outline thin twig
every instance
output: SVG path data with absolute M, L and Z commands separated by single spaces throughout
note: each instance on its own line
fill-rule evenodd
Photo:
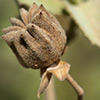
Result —
M 66 79 L 71 85 L 74 89 L 76 92 L 78 96 L 78 99 L 76 100 L 83 100 L 83 97 L 84 91 L 73 78 L 68 74 L 67 78 Z

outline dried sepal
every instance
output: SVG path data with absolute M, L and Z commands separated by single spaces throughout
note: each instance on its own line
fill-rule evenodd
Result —
M 16 33 L 16 35 L 14 37 L 12 50 L 14 51 L 16 55 L 19 60 L 19 61 L 24 67 L 28 68 L 29 66 L 29 62 L 28 64 L 29 60 L 29 58 L 31 62 L 31 59 L 29 55 L 29 53 L 28 46 L 24 40 L 21 36 L 24 32 L 25 35 L 26 31 L 21 32 L 23 31 L 18 32 L 20 33 Z
M 14 35 L 19 31 L 11 31 L 6 34 L 2 36 L 2 39 L 6 41 L 6 42 L 10 47 L 12 44 L 13 39 Z
M 35 12 L 38 8 L 37 4 L 35 3 L 34 2 L 32 6 L 29 10 L 28 17 L 28 21 L 31 22 L 31 20 Z
M 45 68 L 41 69 L 41 74 L 42 72 L 41 76 L 41 80 L 39 89 L 37 94 L 38 98 L 40 98 L 40 94 L 44 92 L 48 85 L 50 81 L 52 74 L 61 81 L 65 80 L 67 76 L 70 69 L 70 64 L 67 63 L 63 61 L 59 61 L 56 63 L 54 63 L 47 68 Z
M 11 27 L 3 28 L 2 32 L 3 31 L 5 33 L 7 33 L 13 31 L 21 30 L 21 27 L 17 26 L 9 26 Z
M 35 24 L 49 33 L 50 33 L 49 36 L 50 34 L 50 38 L 51 36 L 54 41 L 54 44 L 55 42 L 57 46 L 58 44 L 58 48 L 63 48 L 64 48 L 64 45 L 62 45 L 66 43 L 65 39 L 66 40 L 65 32 L 61 31 L 61 29 L 60 29 L 56 26 L 57 25 L 53 23 L 47 18 L 49 17 L 46 17 L 41 11 L 38 15 L 33 17 L 32 23 L 34 23 Z M 60 51 L 61 53 L 61 50 L 59 49 Z M 49 25 L 49 26 L 48 27 L 48 25 Z M 55 38 L 56 38 L 56 39 L 55 40 Z
M 47 73 L 49 72 L 45 71 L 41 74 L 41 79 L 40 86 L 38 90 L 37 97 L 40 98 L 40 94 L 44 92 L 48 85 L 51 79 L 52 73 Z M 41 70 L 42 72 L 42 69 Z M 43 70 L 44 70 L 44 69 L 43 68 Z
M 61 61 L 57 64 L 55 64 L 55 63 L 48 68 L 47 71 L 48 72 L 52 73 L 54 75 L 60 80 L 62 81 L 66 79 L 67 76 L 70 69 L 70 64 L 66 63 L 68 62 Z
M 10 18 L 10 23 L 15 26 L 19 26 L 20 27 L 25 28 L 25 26 L 22 21 L 16 18 Z
M 49 19 L 51 23 L 52 21 L 53 25 L 54 23 L 57 29 L 61 29 L 59 30 L 64 33 L 64 31 L 61 26 L 60 24 L 55 17 L 46 10 L 42 4 L 40 6 L 34 14 L 34 17 L 32 18 L 32 22 L 37 15 L 38 17 L 40 13 L 44 14 L 42 15 L 46 17 L 44 18 L 48 18 L 48 21 Z M 58 28 L 58 27 L 59 27 L 60 28 Z M 64 37 L 65 37 L 65 36 L 64 35 Z
M 17 38 L 13 40 L 13 43 L 15 47 L 18 54 L 16 55 L 20 63 L 26 68 L 30 68 L 30 67 L 35 69 L 39 68 L 40 63 L 39 65 L 40 62 L 36 62 L 40 60 L 38 59 L 37 59 L 35 55 L 37 54 L 33 52 L 36 51 L 38 47 L 38 44 L 36 43 L 34 38 L 31 38 L 33 37 L 29 34 L 28 33 L 27 31 L 23 29 L 19 34 L 15 34 L 17 35 L 13 38 Z M 37 47 L 33 46 L 37 44 Z
M 24 24 L 28 24 L 28 11 L 23 8 L 21 8 L 20 11 L 21 18 L 24 23 Z
M 27 31 L 23 29 L 21 32 L 21 37 L 26 43 L 30 49 L 34 51 L 38 49 L 37 48 L 41 47 L 40 46 L 35 40 Z
M 55 44 L 56 42 L 56 46 L 57 45 L 61 42 L 60 41 L 59 39 L 62 39 L 60 38 L 61 34 L 60 31 L 56 28 L 54 24 L 48 20 L 48 18 L 44 16 L 42 12 L 40 12 L 38 16 L 34 17 L 34 20 L 33 18 L 32 23 L 36 24 L 38 26 L 42 29 L 51 34 L 47 34 L 51 37 L 52 37 L 52 38 Z M 58 41 L 56 41 L 57 38 Z M 49 23 L 49 27 L 48 25 Z M 56 38 L 56 39 L 55 40 L 55 38 Z M 59 43 L 58 42 L 59 40 Z M 64 42 L 65 42 L 65 41 L 64 40 Z
M 52 40 L 48 37 L 50 37 L 48 33 L 47 35 L 47 32 L 38 26 L 34 24 L 31 24 L 31 23 L 27 25 L 27 31 L 34 37 L 37 42 L 42 42 L 44 44 L 49 45 L 50 42 L 52 42 L 52 46 L 54 46 L 54 42 L 53 44 L 54 40 L 50 41 Z

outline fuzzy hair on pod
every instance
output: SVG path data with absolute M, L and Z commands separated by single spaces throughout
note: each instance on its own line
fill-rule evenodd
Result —
M 65 33 L 63 29 L 55 17 L 46 10 L 43 6 L 44 5 L 37 6 L 34 2 L 32 6 L 28 11 L 23 8 L 20 9 L 20 12 L 21 20 L 16 18 L 10 18 L 10 20 L 11 24 L 13 25 L 7 28 L 4 28 L 3 31 L 5 33 L 2 37 L 2 39 L 6 41 L 7 45 L 8 44 L 15 54 L 18 60 L 23 66 L 27 68 L 40 69 L 44 67 L 46 67 L 52 64 L 57 61 L 62 54 L 64 50 L 66 42 L 66 37 Z

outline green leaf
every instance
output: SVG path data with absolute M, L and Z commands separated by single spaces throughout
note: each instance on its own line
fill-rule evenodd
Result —
M 100 46 L 100 0 L 89 0 L 85 2 L 81 3 L 77 5 L 72 4 L 67 0 L 65 1 L 64 2 L 65 6 L 66 4 L 66 8 L 70 15 L 74 20 L 79 27 L 87 38 L 91 41 L 91 43 L 98 46 L 99 48 Z

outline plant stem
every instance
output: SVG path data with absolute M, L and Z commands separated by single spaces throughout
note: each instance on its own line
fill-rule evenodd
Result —
M 68 74 L 66 80 L 69 82 L 76 92 L 78 96 L 78 99 L 76 100 L 83 100 L 83 97 L 84 91 L 73 78 Z
M 45 92 L 45 100 L 56 100 L 55 89 L 54 91 L 55 86 L 54 85 L 54 81 L 53 76 L 50 82 L 48 87 Z

